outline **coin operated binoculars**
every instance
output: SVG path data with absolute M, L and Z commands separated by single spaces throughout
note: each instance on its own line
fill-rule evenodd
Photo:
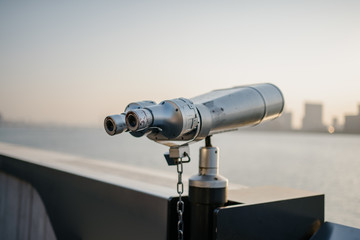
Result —
M 190 99 L 180 98 L 162 101 L 158 104 L 152 101 L 144 101 L 129 104 L 123 113 L 106 117 L 104 121 L 105 130 L 109 135 L 113 135 L 128 132 L 135 137 L 147 136 L 151 140 L 169 147 L 169 153 L 164 155 L 169 165 L 177 165 L 179 174 L 178 185 L 179 200 L 176 211 L 179 213 L 178 232 L 179 239 L 182 239 L 184 232 L 182 216 L 184 207 L 181 197 L 183 190 L 181 175 L 182 171 L 182 164 L 190 160 L 189 143 L 205 139 L 205 146 L 200 148 L 199 173 L 189 178 L 190 226 L 189 231 L 186 235 L 191 239 L 211 239 L 212 215 L 215 208 L 223 206 L 227 203 L 227 190 L 228 180 L 219 174 L 219 148 L 212 146 L 210 137 L 215 134 L 238 129 L 243 126 L 256 125 L 263 121 L 273 119 L 281 115 L 284 107 L 284 99 L 282 93 L 275 85 L 266 83 L 216 90 Z

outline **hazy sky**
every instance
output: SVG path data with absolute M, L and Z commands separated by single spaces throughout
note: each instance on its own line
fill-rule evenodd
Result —
M 0 112 L 5 119 L 84 125 L 101 125 L 105 115 L 122 112 L 129 101 L 152 100 L 157 101 L 179 97 L 192 97 L 214 89 L 261 82 L 273 82 L 283 91 L 286 101 L 286 109 L 293 112 L 296 126 L 302 117 L 304 101 L 324 104 L 324 123 L 330 123 L 332 117 L 339 117 L 341 122 L 344 114 L 355 114 L 360 100 L 360 0 L 320 1 L 107 1 L 0 1 Z

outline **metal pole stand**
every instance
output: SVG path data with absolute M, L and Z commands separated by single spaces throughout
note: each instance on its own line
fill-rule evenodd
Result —
M 190 240 L 206 240 L 213 239 L 214 233 L 214 210 L 219 207 L 224 206 L 227 201 L 227 190 L 228 180 L 220 175 L 219 174 L 219 148 L 211 146 L 210 136 L 208 136 L 205 141 L 207 146 L 200 148 L 199 167 L 199 174 L 192 176 L 189 180 L 189 187 L 190 215 Z

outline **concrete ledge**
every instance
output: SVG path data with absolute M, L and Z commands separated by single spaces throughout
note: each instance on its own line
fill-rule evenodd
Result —
M 124 187 L 129 186 L 133 189 L 136 188 L 137 190 L 146 192 L 153 195 L 164 196 L 168 196 L 172 194 L 176 194 L 175 190 L 177 178 L 176 174 L 170 174 L 154 170 L 155 169 L 148 169 L 107 161 L 96 160 L 88 158 L 61 153 L 42 150 L 0 142 L 0 155 L 5 156 L 41 166 L 46 167 L 81 176 Z
M 239 189 L 229 190 L 228 197 L 233 201 L 239 202 L 245 204 L 255 204 L 269 202 L 281 201 L 285 200 L 303 198 L 324 195 L 308 191 L 300 190 L 291 188 L 275 186 L 260 186 L 258 187 L 245 188 Z
M 109 162 L 105 162 L 62 154 L 1 143 L 0 148 L 0 171 L 13 176 L 30 185 L 37 191 L 44 205 L 57 239 L 167 239 L 168 198 L 175 193 L 176 176 L 169 176 L 165 174 Z M 9 216 L 8 212 L 3 212 L 7 219 Z M 3 178 L 1 184 L 7 185 Z M 5 226 L 0 225 L 0 230 Z

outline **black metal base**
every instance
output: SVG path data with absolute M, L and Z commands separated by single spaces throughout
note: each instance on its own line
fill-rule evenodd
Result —
M 275 201 L 250 204 L 242 204 L 231 206 L 217 208 L 214 212 L 214 221 L 217 223 L 213 226 L 216 230 L 216 240 L 252 239 L 257 240 L 287 240 L 291 239 L 304 240 L 308 240 L 320 227 L 324 221 L 324 195 L 314 195 L 310 196 Z
M 273 200 L 254 203 L 242 203 L 241 198 L 236 197 L 225 204 L 221 204 L 221 196 L 224 189 L 212 189 L 190 188 L 190 192 L 191 197 L 183 197 L 185 203 L 184 224 L 184 240 L 202 239 L 231 240 L 246 239 L 269 240 L 285 240 L 292 239 L 307 240 L 317 231 L 324 221 L 324 195 L 320 194 L 311 194 L 295 197 L 284 198 L 281 200 Z M 169 202 L 169 216 L 168 239 L 174 240 L 177 239 L 177 219 L 176 206 L 177 198 L 171 198 Z M 210 203 L 209 199 L 218 199 Z
M 214 238 L 214 210 L 220 207 L 224 206 L 227 200 L 226 188 L 205 188 L 191 187 L 190 185 L 189 190 L 190 214 L 190 240 L 208 240 Z

